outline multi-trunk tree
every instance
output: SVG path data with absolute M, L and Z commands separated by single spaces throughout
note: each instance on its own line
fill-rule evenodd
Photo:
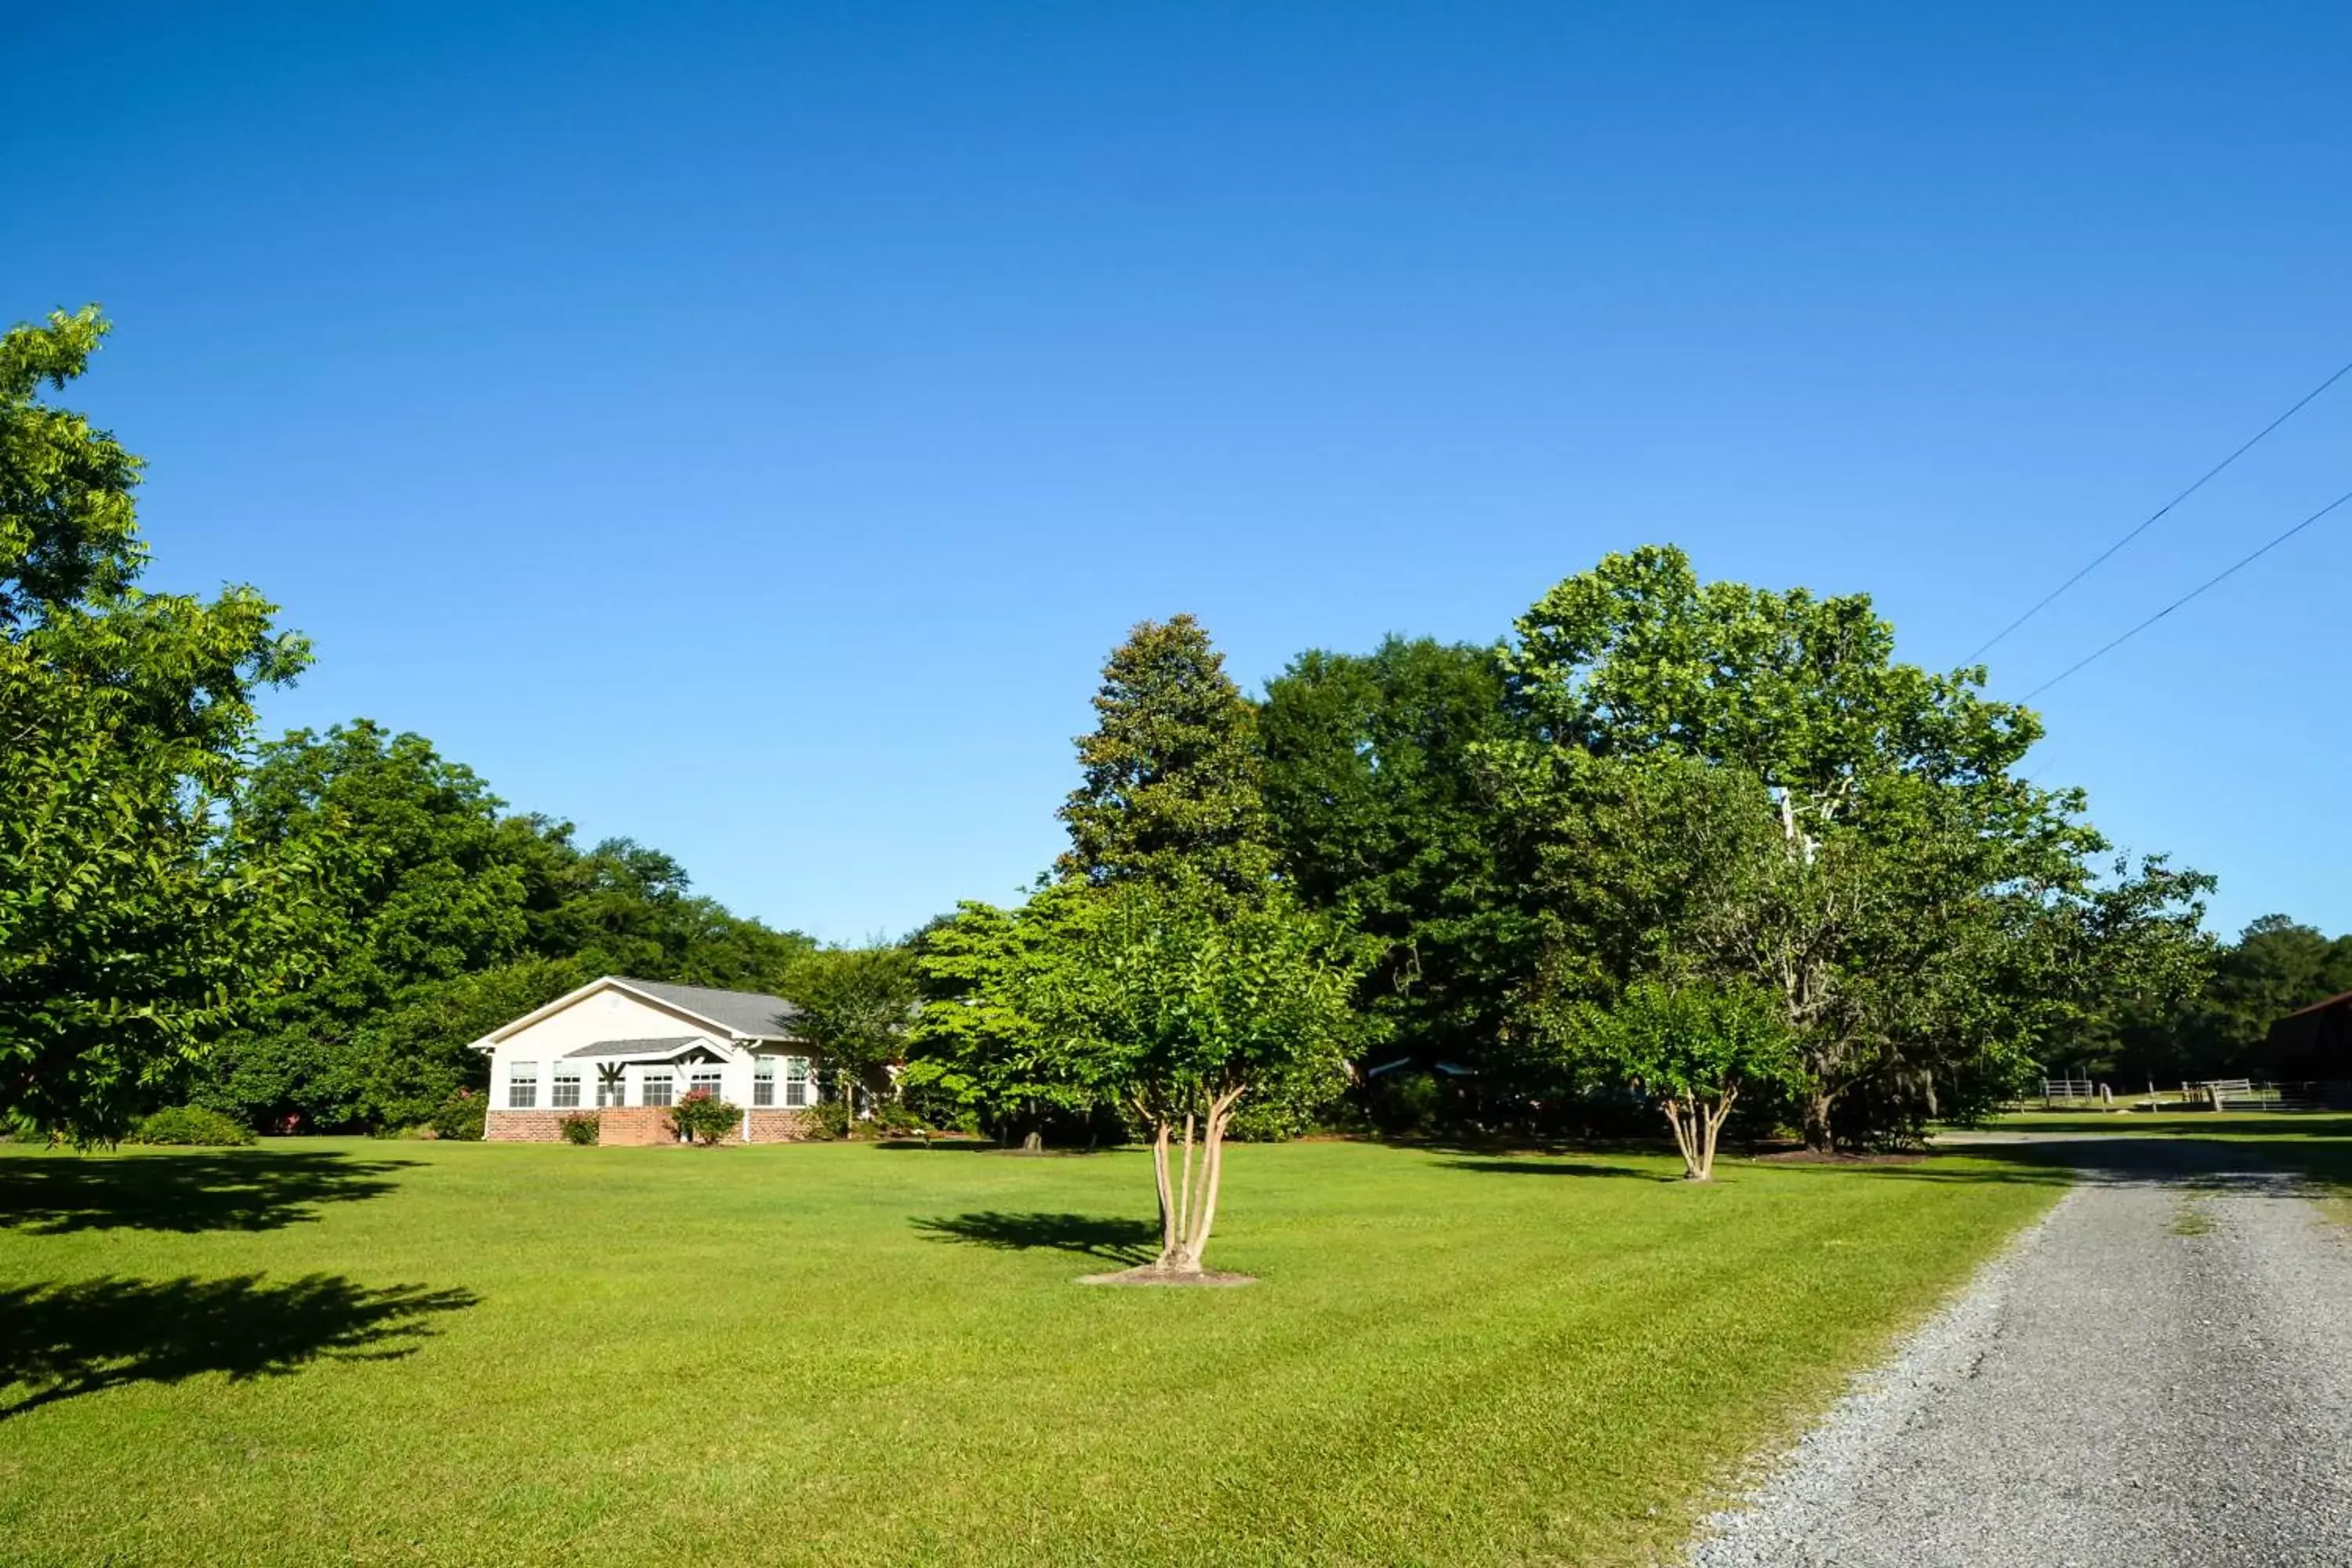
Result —
M 1798 1075 L 1795 1043 L 1772 997 L 1749 986 L 1645 980 L 1627 987 L 1610 1005 L 1583 1004 L 1565 1023 L 1560 1042 L 1575 1071 L 1601 1086 L 1631 1088 L 1658 1108 L 1668 1124 L 1690 1181 L 1712 1181 L 1719 1135 L 1743 1092 L 1786 1088 Z
M 1218 1213 L 1226 1132 L 1248 1096 L 1317 1096 L 1338 1086 L 1359 1026 L 1349 995 L 1360 967 L 1344 933 L 1276 891 L 1237 908 L 1202 889 L 1134 883 L 1092 897 L 1045 961 L 1026 970 L 1020 1005 L 1062 1078 L 1126 1106 L 1150 1141 L 1160 1227 L 1161 1249 L 1151 1264 L 1115 1278 L 1143 1282 L 1189 1282 L 1210 1278 L 1203 1262 Z

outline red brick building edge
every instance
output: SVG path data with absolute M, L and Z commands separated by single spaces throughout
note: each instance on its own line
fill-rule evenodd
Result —
M 566 1116 L 587 1115 L 598 1120 L 599 1143 L 615 1146 L 647 1146 L 677 1142 L 666 1107 L 624 1107 L 601 1110 L 490 1110 L 486 1113 L 485 1142 L 561 1142 L 561 1122 Z M 749 1130 L 741 1123 L 725 1142 L 769 1143 L 802 1141 L 808 1136 L 809 1121 L 805 1111 L 756 1108 L 745 1113 Z

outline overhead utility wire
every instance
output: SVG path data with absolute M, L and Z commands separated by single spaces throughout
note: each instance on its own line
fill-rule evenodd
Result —
M 1967 662 L 1973 663 L 2189 498 L 2352 371 L 2352 362 L 2348 362 L 2145 520 L 2111 544 L 1970 654 Z
M 2027 693 L 2021 700 L 2029 701 L 2108 653 L 2331 513 L 2352 501 L 2352 490 L 2348 490 L 2202 584 Z

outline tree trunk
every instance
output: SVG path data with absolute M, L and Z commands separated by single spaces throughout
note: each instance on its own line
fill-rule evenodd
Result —
M 1674 1098 L 1663 1098 L 1660 1104 L 1673 1134 L 1676 1147 L 1685 1164 L 1685 1180 L 1704 1180 L 1697 1146 L 1694 1136 L 1696 1118 L 1689 1113 L 1695 1109 Z
M 1806 1149 L 1818 1153 L 1828 1153 L 1833 1152 L 1834 1142 L 1831 1121 L 1831 1107 L 1833 1097 L 1829 1091 L 1817 1088 L 1807 1089 L 1804 1107 L 1803 1133 Z
M 1235 1089 L 1215 1097 L 1203 1112 L 1188 1111 L 1184 1118 L 1181 1168 L 1171 1168 L 1176 1125 L 1172 1114 L 1154 1118 L 1154 1166 L 1161 1215 L 1162 1247 L 1151 1268 L 1167 1274 L 1198 1274 L 1213 1227 L 1221 1183 L 1223 1140 L 1234 1107 L 1245 1090 Z

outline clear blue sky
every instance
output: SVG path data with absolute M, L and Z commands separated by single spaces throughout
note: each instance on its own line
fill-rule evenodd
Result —
M 101 300 L 119 331 L 78 396 L 152 460 L 142 511 L 164 587 L 256 583 L 319 645 L 316 671 L 268 707 L 276 726 L 367 716 L 426 734 L 517 805 L 664 847 L 730 906 L 836 940 L 904 929 L 961 897 L 1006 898 L 1049 859 L 1101 655 L 1138 618 L 1195 612 L 1253 689 L 1305 647 L 1366 647 L 1389 629 L 1486 641 L 1552 582 L 1616 547 L 1678 541 L 1708 574 L 1874 595 L 1915 660 L 1946 667 L 2352 354 L 2352 10 L 2332 4 L 1904 6 L 437 5 L 58 7 L 13 24 L 22 101 L 7 131 L 7 316 Z M 2040 777 L 2084 784 L 2113 836 L 2219 873 L 2219 927 L 2275 909 L 2352 928 L 2346 616 L 2352 515 L 2342 515 L 2049 695 Z M 2352 482 L 2352 378 L 1995 654 L 1995 690 L 2021 692 Z

